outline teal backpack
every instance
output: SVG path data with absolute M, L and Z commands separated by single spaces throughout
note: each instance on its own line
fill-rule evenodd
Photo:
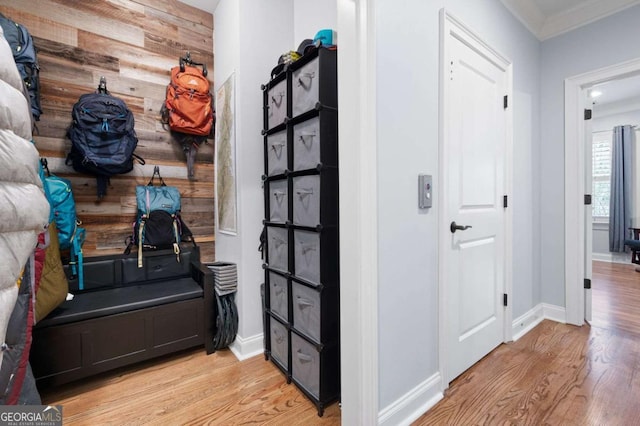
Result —
M 71 182 L 64 178 L 53 175 L 49 172 L 46 158 L 41 160 L 41 166 L 40 171 L 45 190 L 45 194 L 50 205 L 50 221 L 55 220 L 58 233 L 60 248 L 62 250 L 70 249 L 70 265 L 73 277 L 78 276 L 78 289 L 84 290 L 83 260 L 82 245 L 84 243 L 86 232 L 84 228 L 80 227 L 81 223 L 76 217 L 75 203 L 72 191 Z

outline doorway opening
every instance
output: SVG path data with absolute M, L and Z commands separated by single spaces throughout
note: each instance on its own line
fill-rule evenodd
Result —
M 587 163 L 591 154 L 591 172 L 587 180 L 587 189 L 592 195 L 592 228 L 587 227 L 587 241 L 592 241 L 592 312 L 590 325 L 601 328 L 638 329 L 640 315 L 630 301 L 640 298 L 640 266 L 635 255 L 636 264 L 632 263 L 632 251 L 619 239 L 610 239 L 610 230 L 612 236 L 623 234 L 624 239 L 638 239 L 640 235 L 640 151 L 637 146 L 640 126 L 640 75 L 602 82 L 587 90 L 592 104 L 591 135 L 591 147 L 587 146 Z M 626 211 L 625 225 L 619 219 L 622 211 Z M 624 185 L 612 185 L 612 181 L 619 183 L 624 176 Z M 614 190 L 626 186 L 628 192 Z M 624 165 L 624 173 L 619 172 Z
M 586 119 L 585 110 L 593 110 L 593 99 L 590 95 L 599 87 L 604 87 L 605 83 L 616 82 L 640 75 L 640 58 L 635 60 L 622 63 L 569 78 L 565 80 L 565 273 L 566 299 L 566 321 L 571 324 L 582 325 L 590 317 L 591 307 L 592 243 L 601 244 L 596 240 L 592 240 L 594 227 L 604 228 L 603 222 L 592 225 L 592 205 L 585 202 L 587 194 L 599 196 L 592 193 L 591 169 L 592 139 L 592 122 Z M 602 200 L 595 199 L 595 208 L 597 213 L 602 213 Z

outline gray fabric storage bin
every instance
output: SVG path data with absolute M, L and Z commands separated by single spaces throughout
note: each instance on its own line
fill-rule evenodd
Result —
M 271 318 L 270 321 L 271 325 L 270 330 L 270 339 L 271 357 L 277 361 L 286 369 L 288 369 L 289 337 L 287 329 L 275 319 Z
M 320 236 L 318 233 L 301 230 L 294 230 L 294 237 L 295 275 L 313 283 L 320 283 Z
M 272 181 L 268 182 L 269 188 L 270 210 L 269 221 L 283 223 L 288 220 L 288 199 L 287 195 L 288 183 L 286 179 L 282 180 Z
M 315 341 L 320 342 L 321 325 L 321 295 L 320 291 L 308 287 L 293 281 L 292 286 L 293 318 L 293 325 L 295 329 L 314 339 Z
M 293 220 L 294 224 L 298 225 L 314 227 L 320 223 L 320 180 L 322 178 L 318 175 L 310 175 L 308 176 L 302 176 L 293 178 Z
M 320 380 L 320 355 L 313 345 L 310 344 L 302 338 L 293 332 L 291 338 L 292 360 L 292 377 L 316 398 L 319 398 Z
M 267 136 L 267 174 L 270 176 L 284 173 L 287 168 L 287 135 L 285 130 L 271 135 Z
M 270 310 L 286 321 L 288 320 L 288 287 L 286 278 L 273 272 L 269 272 L 269 278 Z
M 288 271 L 288 233 L 286 228 L 268 227 L 267 230 L 268 258 L 268 265 L 272 268 L 284 271 Z
M 320 162 L 320 151 L 321 139 L 319 121 L 319 117 L 314 117 L 310 119 L 294 126 L 293 133 L 293 171 L 315 168 Z
M 316 58 L 299 69 L 293 72 L 292 79 L 292 115 L 295 117 L 307 111 L 314 109 L 319 99 L 319 72 L 318 59 Z
M 287 115 L 287 84 L 286 80 L 283 80 L 268 91 L 268 128 L 270 129 L 283 123 L 285 118 Z

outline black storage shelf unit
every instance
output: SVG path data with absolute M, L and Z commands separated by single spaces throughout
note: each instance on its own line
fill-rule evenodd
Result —
M 263 175 L 266 243 L 264 247 L 265 257 L 265 354 L 284 374 L 288 383 L 292 381 L 314 402 L 321 417 L 325 406 L 340 398 L 339 272 L 337 61 L 337 51 L 319 47 L 309 52 L 263 86 L 264 124 L 264 171 Z

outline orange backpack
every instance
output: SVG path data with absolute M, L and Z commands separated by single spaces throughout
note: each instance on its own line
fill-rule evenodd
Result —
M 215 115 L 212 96 L 210 92 L 210 84 L 207 78 L 207 69 L 206 64 L 193 62 L 188 51 L 185 57 L 179 58 L 179 66 L 171 68 L 171 81 L 167 87 L 166 98 L 161 110 L 162 123 L 169 126 L 173 139 L 180 143 L 187 159 L 188 179 L 195 179 L 195 158 L 198 147 L 214 135 Z M 202 66 L 201 70 L 196 66 Z
M 209 136 L 212 132 L 214 116 L 212 102 L 212 97 L 210 93 L 210 84 L 206 77 L 206 67 L 201 71 L 198 67 L 182 64 L 171 69 L 171 81 L 167 88 L 165 103 L 164 121 L 170 126 L 171 131 L 200 136 Z

